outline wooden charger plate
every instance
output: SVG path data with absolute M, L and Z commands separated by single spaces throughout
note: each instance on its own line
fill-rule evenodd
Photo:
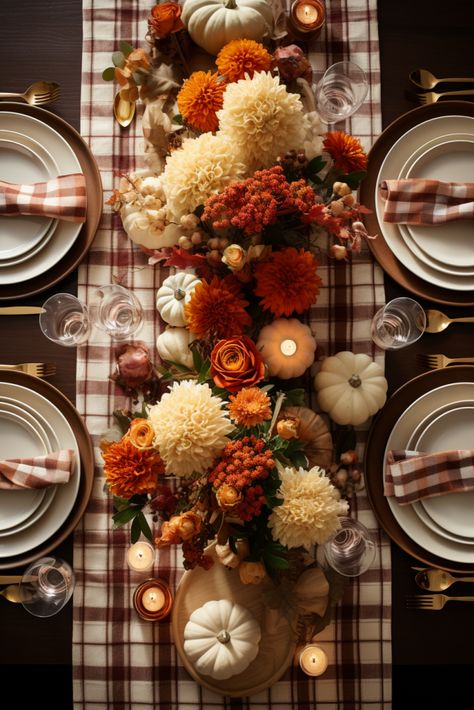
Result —
M 86 220 L 77 238 L 71 248 L 58 263 L 43 273 L 33 278 L 16 283 L 0 285 L 0 302 L 29 297 L 54 286 L 72 272 L 80 264 L 91 245 L 99 224 L 102 213 L 103 203 L 102 183 L 98 167 L 89 147 L 77 131 L 63 119 L 44 109 L 24 104 L 9 102 L 0 102 L 0 111 L 5 111 L 28 115 L 44 123 L 59 133 L 67 142 L 74 152 L 79 161 L 86 180 L 87 200 L 87 211 Z
M 265 628 L 265 593 L 264 582 L 258 585 L 242 584 L 237 569 L 228 569 L 216 560 L 212 547 L 206 552 L 213 555 L 215 560 L 214 565 L 208 570 L 198 567 L 192 570 L 185 572 L 177 588 L 173 608 L 171 625 L 174 642 L 183 665 L 197 683 L 220 695 L 235 697 L 243 697 L 256 694 L 276 683 L 291 664 L 296 648 L 296 641 L 288 622 L 284 618 L 270 631 Z M 260 623 L 262 635 L 257 656 L 243 672 L 224 680 L 217 680 L 197 672 L 184 651 L 184 629 L 192 612 L 209 600 L 228 599 L 247 608 Z
M 474 117 L 474 104 L 466 101 L 442 101 L 437 103 L 416 108 L 404 114 L 390 124 L 377 139 L 368 155 L 368 172 L 360 187 L 360 202 L 373 211 L 363 217 L 370 235 L 377 235 L 376 239 L 368 240 L 368 244 L 375 258 L 386 273 L 407 290 L 420 297 L 442 304 L 458 306 L 474 306 L 474 296 L 472 291 L 455 291 L 437 286 L 417 276 L 403 265 L 395 256 L 384 238 L 381 226 L 377 218 L 375 200 L 378 187 L 377 179 L 383 160 L 396 141 L 410 129 L 427 120 L 446 115 L 458 115 Z
M 409 554 L 428 566 L 437 567 L 453 572 L 474 572 L 474 565 L 450 561 L 429 552 L 412 540 L 395 519 L 383 491 L 384 483 L 384 456 L 388 438 L 396 422 L 411 404 L 421 396 L 441 386 L 458 382 L 474 382 L 474 366 L 451 366 L 421 374 L 401 386 L 389 399 L 374 421 L 370 429 L 365 452 L 364 467 L 366 487 L 369 500 L 380 525 L 396 544 Z
M 0 381 L 15 384 L 32 390 L 46 398 L 61 411 L 71 427 L 76 438 L 81 460 L 81 475 L 78 493 L 71 512 L 67 519 L 55 533 L 40 545 L 20 555 L 13 556 L 0 559 L 0 570 L 26 566 L 31 562 L 51 552 L 71 534 L 85 513 L 92 493 L 94 477 L 94 452 L 91 438 L 81 417 L 67 397 L 51 384 L 39 378 L 21 372 L 1 370 L 0 375 Z

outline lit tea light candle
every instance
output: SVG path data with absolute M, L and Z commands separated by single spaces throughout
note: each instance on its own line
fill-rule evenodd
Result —
M 301 669 L 308 675 L 315 676 L 320 676 L 326 671 L 328 664 L 328 659 L 326 654 L 321 647 L 314 645 L 307 645 L 301 653 L 299 661 Z
M 137 587 L 133 596 L 133 606 L 141 618 L 150 621 L 159 621 L 165 619 L 169 614 L 172 608 L 173 600 L 171 592 L 165 581 L 160 579 L 151 579 L 144 582 Z
M 142 598 L 142 603 L 144 608 L 148 611 L 152 612 L 156 612 L 162 609 L 165 603 L 165 596 L 162 590 L 158 587 L 154 586 L 149 588 L 143 593 Z
M 283 355 L 290 357 L 296 353 L 297 349 L 297 344 L 295 340 L 289 339 L 284 339 L 280 345 L 280 349 Z
M 155 559 L 155 549 L 150 543 L 143 541 L 139 541 L 130 547 L 127 552 L 127 563 L 131 570 L 139 572 L 149 571 L 153 566 Z
M 319 30 L 320 31 L 325 21 L 325 6 L 323 0 L 295 0 L 291 6 L 289 18 L 293 28 L 298 33 L 309 33 L 313 34 Z

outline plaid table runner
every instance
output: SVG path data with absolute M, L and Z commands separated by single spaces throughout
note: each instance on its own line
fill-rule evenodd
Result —
M 129 571 L 124 557 L 130 538 L 128 529 L 111 530 L 112 500 L 104 492 L 98 443 L 101 434 L 112 424 L 111 411 L 128 404 L 109 378 L 114 368 L 114 353 L 109 340 L 96 331 L 91 341 L 78 349 L 77 405 L 95 441 L 97 466 L 94 490 L 89 508 L 75 535 L 74 565 L 78 581 L 74 597 L 73 651 L 75 708 L 152 708 L 186 710 L 220 708 L 272 708 L 289 709 L 382 708 L 391 706 L 391 592 L 389 543 L 376 522 L 363 490 L 352 502 L 353 514 L 375 533 L 379 542 L 376 566 L 350 584 L 331 624 L 317 637 L 329 656 L 329 668 L 321 678 L 310 679 L 293 665 L 276 685 L 248 699 L 229 699 L 211 692 L 194 682 L 182 666 L 170 636 L 170 624 L 141 621 L 131 606 L 133 590 L 145 576 Z M 113 121 L 112 106 L 116 86 L 102 81 L 101 74 L 122 39 L 136 46 L 145 46 L 146 22 L 153 0 L 83 0 L 83 68 L 81 132 L 97 159 L 104 185 L 104 200 L 109 197 L 119 172 L 142 167 L 143 143 L 139 119 L 125 132 Z M 319 358 L 347 349 L 373 355 L 383 364 L 383 356 L 375 351 L 369 336 L 369 322 L 376 308 L 384 302 L 383 276 L 367 249 L 348 266 L 324 260 L 319 270 L 324 286 L 309 315 L 317 336 Z M 346 129 L 361 139 L 367 150 L 381 130 L 379 61 L 376 0 L 354 0 L 349 3 L 327 0 L 328 21 L 309 58 L 318 77 L 331 62 L 349 57 L 367 69 L 370 80 L 370 95 L 362 108 L 347 124 Z M 166 272 L 158 266 L 148 267 L 146 257 L 130 243 L 121 227 L 120 218 L 105 206 L 99 231 L 79 274 L 79 298 L 87 300 L 94 288 L 112 281 L 113 276 L 123 276 L 145 307 L 146 325 L 139 335 L 152 349 L 160 330 L 154 306 L 154 296 Z M 183 572 L 178 553 L 171 547 L 160 551 L 156 572 L 175 588 Z M 362 454 L 367 426 L 358 431 L 359 448 Z M 307 389 L 315 404 L 309 375 Z

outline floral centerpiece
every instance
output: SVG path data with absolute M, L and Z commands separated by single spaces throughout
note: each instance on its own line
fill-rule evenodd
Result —
M 144 343 L 121 347 L 115 379 L 141 402 L 133 411 L 115 413 L 121 432 L 103 437 L 105 483 L 115 502 L 114 524 L 131 523 L 132 540 L 144 534 L 158 546 L 181 545 L 185 569 L 213 564 L 207 546 L 214 541 L 218 560 L 237 568 L 244 583 L 258 583 L 265 577 L 296 583 L 307 565 L 314 565 L 314 549 L 338 529 L 340 516 L 347 513 L 348 471 L 357 458 L 351 446 L 335 448 L 325 419 L 305 406 L 304 390 L 293 386 L 312 364 L 317 346 L 316 335 L 304 321 L 319 292 L 318 257 L 330 236 L 329 256 L 347 262 L 368 235 L 360 218 L 365 209 L 353 194 L 365 172 L 367 157 L 358 139 L 339 131 L 323 133 L 317 113 L 305 107 L 305 84 L 312 69 L 300 48 L 294 45 L 274 49 L 253 39 L 241 38 L 228 42 L 217 52 L 212 69 L 178 77 L 164 57 L 172 43 L 174 63 L 178 65 L 184 42 L 177 37 L 186 31 L 175 2 L 152 7 L 148 38 L 154 45 L 154 58 L 125 45 L 117 61 L 118 78 L 128 97 L 141 95 L 147 103 L 143 123 L 148 149 L 149 168 L 123 176 L 110 201 L 121 217 L 128 236 L 148 254 L 151 265 L 160 261 L 174 270 L 157 291 L 157 308 L 164 326 L 156 347 L 162 362 L 157 365 Z M 355 466 L 349 484 L 357 485 L 360 477 Z

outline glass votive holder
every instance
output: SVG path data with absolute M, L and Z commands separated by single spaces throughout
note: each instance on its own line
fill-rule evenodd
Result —
M 307 675 L 315 677 L 323 674 L 326 670 L 328 666 L 328 659 L 324 650 L 319 646 L 315 644 L 309 644 L 303 648 L 299 657 L 299 663 L 301 668 Z
M 145 620 L 152 621 L 160 621 L 165 619 L 169 616 L 173 603 L 173 599 L 170 588 L 164 580 L 156 578 L 147 580 L 139 585 L 135 590 L 133 596 L 133 606 L 140 617 Z
M 91 318 L 86 304 L 70 293 L 58 293 L 47 299 L 43 304 L 44 312 L 39 315 L 39 324 L 43 335 L 56 344 L 67 347 L 74 347 L 86 342 L 91 334 Z
M 93 324 L 100 330 L 106 333 L 114 340 L 125 340 L 136 334 L 143 324 L 144 318 L 142 305 L 136 295 L 130 290 L 118 284 L 107 284 L 97 289 L 92 295 L 90 305 L 90 313 Z

